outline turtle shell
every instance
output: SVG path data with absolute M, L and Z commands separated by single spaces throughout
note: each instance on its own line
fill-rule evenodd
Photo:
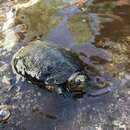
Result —
M 68 78 L 74 73 L 78 71 L 80 71 L 84 69 L 83 63 L 77 54 L 68 49 L 62 48 L 57 45 L 56 44 L 45 41 L 34 41 L 36 42 L 31 42 L 30 44 L 20 49 L 14 56 L 12 62 L 13 68 L 15 72 L 15 73 L 19 74 L 24 77 L 28 80 L 34 80 L 34 79 L 40 82 L 40 81 L 45 83 L 44 84 L 54 85 L 55 84 L 61 84 L 67 81 Z

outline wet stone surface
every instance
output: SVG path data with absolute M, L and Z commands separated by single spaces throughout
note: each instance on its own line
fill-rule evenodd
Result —
M 129 20 L 130 16 L 130 4 L 128 0 L 113 0 L 108 1 L 104 0 L 97 0 L 93 1 L 89 0 L 87 4 L 83 6 L 81 10 L 74 6 L 68 6 L 68 3 L 58 0 L 53 1 L 49 0 L 49 3 L 45 0 L 34 1 L 31 3 L 22 4 L 27 0 L 10 1 L 6 0 L 7 1 L 0 1 L 0 53 L 0 105 L 4 105 L 9 106 L 10 116 L 6 122 L 0 122 L 0 130 L 54 130 L 129 130 L 130 128 L 130 74 L 130 64 L 129 60 L 130 56 L 130 25 Z M 74 100 L 70 98 L 65 98 L 58 95 L 47 92 L 40 88 L 25 81 L 16 81 L 15 76 L 12 71 L 11 64 L 10 64 L 13 54 L 21 47 L 26 45 L 31 41 L 36 40 L 37 39 L 45 39 L 50 40 L 56 43 L 60 46 L 69 48 L 76 52 L 82 54 L 81 58 L 85 62 L 86 66 L 93 77 L 101 77 L 110 83 L 112 90 L 110 93 L 96 97 L 89 97 L 86 95 L 81 100 Z M 7 13 L 15 5 L 17 10 L 13 10 Z M 80 23 L 82 25 L 80 29 L 79 28 Z M 43 5 L 47 2 L 47 6 Z

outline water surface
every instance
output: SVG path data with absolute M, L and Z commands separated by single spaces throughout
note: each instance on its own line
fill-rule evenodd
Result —
M 28 4 L 22 4 L 29 1 L 27 0 L 10 1 L 6 0 L 7 1 L 1 1 L 0 6 L 0 47 L 0 103 L 11 106 L 11 118 L 5 123 L 0 125 L 0 130 L 78 130 L 129 130 L 130 128 L 130 84 L 130 64 L 129 60 L 130 56 L 130 4 L 128 0 L 108 0 L 96 0 L 94 1 L 90 0 L 80 9 L 74 6 L 68 4 L 72 1 L 50 0 L 40 0 L 31 6 Z M 25 81 L 23 82 L 20 80 L 17 84 L 10 64 L 13 54 L 21 47 L 27 45 L 31 41 L 37 39 L 53 41 L 60 46 L 69 48 L 82 55 L 81 58 L 85 62 L 89 72 L 91 72 L 95 77 L 99 75 L 111 83 L 111 87 L 114 88 L 113 91 L 105 95 L 97 97 L 89 97 L 86 95 L 82 99 L 78 101 L 68 98 L 61 97 L 61 96 L 49 93 Z M 21 4 L 14 10 L 10 10 L 15 4 Z M 6 14 L 9 10 L 11 13 L 6 16 Z

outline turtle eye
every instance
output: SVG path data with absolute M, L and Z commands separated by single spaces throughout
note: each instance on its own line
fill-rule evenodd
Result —
M 81 81 L 80 80 L 76 80 L 76 85 L 80 85 L 81 83 Z

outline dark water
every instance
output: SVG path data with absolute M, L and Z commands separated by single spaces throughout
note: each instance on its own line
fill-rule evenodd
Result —
M 15 10 L 8 16 L 9 20 L 5 17 L 5 13 L 17 3 L 8 1 L 1 2 L 0 9 L 1 14 L 0 19 L 1 30 L 0 35 L 0 53 L 0 103 L 11 107 L 11 116 L 6 123 L 0 123 L 0 130 L 78 130 L 129 130 L 130 128 L 130 74 L 130 60 L 129 62 L 130 54 L 130 4 L 129 0 L 98 0 L 92 1 L 90 0 L 80 9 L 74 6 L 68 6 L 68 3 L 57 0 L 49 0 L 49 3 L 45 0 L 39 2 L 32 6 L 26 7 L 20 7 Z M 95 76 L 99 75 L 109 82 L 112 88 L 114 88 L 113 91 L 105 95 L 97 97 L 89 97 L 86 95 L 78 101 L 68 98 L 61 97 L 61 96 L 49 93 L 33 85 L 21 80 L 16 83 L 16 80 L 11 67 L 10 62 L 13 55 L 20 47 L 27 45 L 29 41 L 36 40 L 34 39 L 49 40 L 55 42 L 60 46 L 70 48 L 80 54 L 88 69 Z M 20 0 L 19 3 L 28 2 Z

